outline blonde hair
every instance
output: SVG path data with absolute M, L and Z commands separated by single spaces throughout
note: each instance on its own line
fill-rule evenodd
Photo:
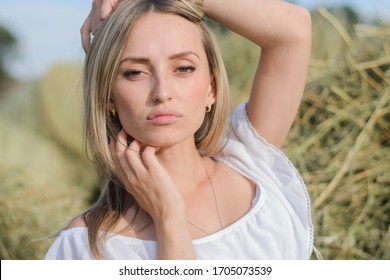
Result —
M 88 228 L 89 243 L 91 250 L 95 257 L 100 258 L 101 256 L 98 245 L 99 241 L 106 236 L 114 227 L 120 218 L 130 207 L 135 206 L 139 211 L 139 207 L 134 199 L 125 189 L 120 181 L 109 151 L 107 140 L 109 136 L 115 137 L 120 129 L 120 121 L 109 112 L 110 97 L 119 66 L 120 59 L 129 34 L 136 23 L 141 17 L 150 12 L 161 12 L 180 16 L 198 25 L 201 31 L 203 44 L 208 59 L 210 72 L 214 78 L 216 100 L 210 112 L 206 114 L 203 123 L 194 136 L 197 149 L 202 155 L 211 156 L 220 151 L 223 145 L 222 141 L 230 108 L 227 76 L 223 62 L 214 37 L 204 22 L 202 4 L 202 0 L 122 0 L 118 4 L 96 33 L 84 65 L 84 140 L 86 152 L 88 156 L 94 164 L 103 187 L 99 200 L 88 210 L 82 215 Z

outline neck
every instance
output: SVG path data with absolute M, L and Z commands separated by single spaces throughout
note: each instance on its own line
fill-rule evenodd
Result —
M 160 149 L 157 153 L 157 157 L 159 161 L 167 171 L 176 184 L 180 192 L 184 193 L 183 194 L 192 192 L 205 180 L 204 175 L 204 160 L 197 150 L 194 145 L 176 145 L 172 147 Z

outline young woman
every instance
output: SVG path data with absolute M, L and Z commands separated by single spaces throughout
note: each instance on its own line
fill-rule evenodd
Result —
M 89 153 L 99 173 L 103 187 L 102 195 L 97 203 L 79 217 L 75 218 L 60 234 L 47 253 L 48 259 L 254 259 L 308 259 L 312 253 L 313 233 L 310 212 L 310 201 L 303 181 L 291 163 L 279 149 L 286 137 L 298 109 L 304 88 L 311 43 L 310 15 L 305 9 L 282 1 L 270 0 L 105 0 L 94 1 L 92 11 L 82 28 L 83 45 L 87 51 L 84 75 L 85 122 L 85 137 Z M 224 66 L 212 35 L 203 20 L 204 14 L 250 40 L 261 47 L 261 56 L 248 102 L 239 106 L 228 120 L 229 105 L 228 86 Z M 90 33 L 95 35 L 89 46 Z

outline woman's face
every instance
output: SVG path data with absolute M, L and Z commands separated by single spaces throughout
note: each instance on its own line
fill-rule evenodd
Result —
M 133 28 L 125 46 L 116 80 L 114 84 L 111 104 L 117 111 L 124 130 L 134 138 L 144 144 L 160 147 L 169 146 L 186 141 L 194 142 L 194 134 L 202 124 L 205 114 L 205 107 L 215 101 L 214 94 L 213 79 L 210 74 L 207 57 L 204 50 L 199 27 L 179 16 L 152 12 L 141 18 Z

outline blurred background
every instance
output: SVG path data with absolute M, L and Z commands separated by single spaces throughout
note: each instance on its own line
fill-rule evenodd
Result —
M 313 21 L 313 46 L 309 72 L 303 102 L 286 144 L 282 147 L 303 176 L 312 199 L 312 213 L 315 226 L 315 244 L 324 259 L 390 259 L 390 8 L 390 1 L 337 0 L 296 0 L 292 1 L 311 10 Z M 84 55 L 80 41 L 79 30 L 90 9 L 92 0 L 20 0 L 12 1 L 0 0 L 0 259 L 42 259 L 52 240 L 45 237 L 59 230 L 68 220 L 87 208 L 96 198 L 98 191 L 95 173 L 83 155 L 80 123 L 81 71 Z M 244 101 L 250 88 L 250 81 L 255 69 L 259 51 L 250 43 L 210 21 L 218 37 L 231 83 L 234 104 Z

